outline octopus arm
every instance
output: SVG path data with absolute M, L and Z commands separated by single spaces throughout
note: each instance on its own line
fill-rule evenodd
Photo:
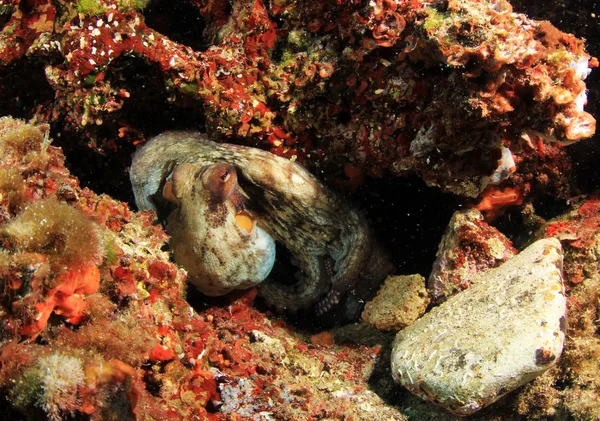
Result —
M 302 309 L 306 309 L 316 304 L 326 293 L 330 286 L 330 282 L 325 265 L 325 259 L 321 257 L 313 257 L 305 259 L 309 261 L 303 268 L 304 278 L 292 285 L 286 285 L 270 280 L 260 286 L 260 294 L 269 305 L 281 311 L 286 311 L 295 312 Z

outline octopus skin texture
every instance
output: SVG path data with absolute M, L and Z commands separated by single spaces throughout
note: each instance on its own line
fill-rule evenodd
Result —
M 237 145 L 216 143 L 207 139 L 205 135 L 197 132 L 171 131 L 160 134 L 143 145 L 134 155 L 130 172 L 130 176 L 137 206 L 141 210 L 151 209 L 164 216 L 170 202 L 179 206 L 181 216 L 184 207 L 191 207 L 185 212 L 193 212 L 196 207 L 204 208 L 209 205 L 200 202 L 209 196 L 183 196 L 178 187 L 181 165 L 190 163 L 194 170 L 184 166 L 192 190 L 202 188 L 191 174 L 220 163 L 228 164 L 236 173 L 234 203 L 242 203 L 245 212 L 253 217 L 252 223 L 288 250 L 292 260 L 300 269 L 297 282 L 281 282 L 272 275 L 259 286 L 259 293 L 270 306 L 286 311 L 311 310 L 320 315 L 327 313 L 348 296 L 356 297 L 358 302 L 370 295 L 393 268 L 383 250 L 375 240 L 364 217 L 339 196 L 328 189 L 301 165 L 259 149 Z M 187 249 L 185 263 L 175 255 L 175 261 L 189 270 L 188 265 L 200 266 L 202 262 L 191 264 L 192 258 L 201 256 L 199 245 L 188 245 L 188 235 L 173 235 L 181 231 L 190 230 L 191 226 L 184 228 L 176 217 L 170 216 L 167 231 L 173 236 L 169 246 L 174 250 Z M 214 245 L 232 249 L 227 238 Z M 246 263 L 256 268 L 263 265 L 254 263 L 245 255 Z M 170 182 L 181 199 L 173 199 Z M 242 255 L 253 247 L 240 249 Z M 199 229 L 210 230 L 208 221 L 207 226 Z
M 190 282 L 203 293 L 210 296 L 223 295 L 235 289 L 246 289 L 256 285 L 263 281 L 271 271 L 275 258 L 275 243 L 267 233 L 255 224 L 252 214 L 246 210 L 237 181 L 237 174 L 232 165 L 219 163 L 201 167 L 188 163 L 177 166 L 163 189 L 163 196 L 175 204 L 176 208 L 168 217 L 167 230 L 171 236 L 170 245 L 174 260 L 186 269 Z

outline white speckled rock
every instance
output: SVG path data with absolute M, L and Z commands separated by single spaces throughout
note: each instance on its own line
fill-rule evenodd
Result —
M 468 289 L 454 296 L 397 334 L 394 344 L 391 361 L 394 379 L 415 394 L 459 415 L 469 415 L 492 403 L 505 394 L 526 383 L 544 372 L 556 362 L 562 351 L 566 325 L 566 302 L 561 272 L 562 262 L 562 249 L 557 239 L 544 239 L 533 244 L 518 255 L 501 266 L 487 272 Z

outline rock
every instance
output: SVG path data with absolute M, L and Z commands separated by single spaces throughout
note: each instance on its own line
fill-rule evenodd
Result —
M 421 275 L 415 274 L 416 275 L 394 276 L 389 276 L 384 283 L 373 300 L 367 303 L 362 314 L 362 319 L 370 325 L 380 330 L 399 330 L 410 325 L 422 315 L 423 315 L 430 301 L 425 285 L 425 280 Z
M 473 278 L 485 271 L 500 265 L 517 254 L 508 238 L 484 221 L 481 212 L 475 208 L 454 212 L 438 248 L 437 255 L 427 282 L 434 303 L 440 303 L 456 293 L 469 287 Z
M 413 393 L 458 415 L 469 415 L 490 404 L 509 392 L 533 379 L 555 364 L 562 351 L 566 325 L 566 302 L 561 272 L 562 250 L 557 239 L 545 239 L 534 243 L 514 258 L 477 279 L 470 288 L 452 297 L 411 325 L 397 334 L 393 347 L 391 361 L 393 378 Z

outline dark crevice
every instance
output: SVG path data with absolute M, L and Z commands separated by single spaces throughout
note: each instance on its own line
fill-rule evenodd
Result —
M 369 179 L 360 187 L 355 196 L 358 205 L 365 210 L 371 227 L 390 254 L 397 269 L 396 273 L 409 274 L 419 273 L 427 277 L 433 263 L 439 242 L 453 213 L 460 207 L 458 201 L 454 196 L 428 186 L 416 176 L 400 178 Z
M 78 177 L 83 187 L 87 187 L 99 194 L 106 193 L 118 200 L 124 201 L 134 206 L 133 196 L 129 180 L 128 171 L 131 161 L 131 156 L 135 151 L 135 136 L 148 139 L 166 130 L 190 130 L 199 131 L 204 129 L 204 115 L 197 102 L 189 97 L 166 89 L 164 79 L 157 65 L 147 63 L 135 57 L 121 57 L 113 62 L 109 68 L 106 77 L 112 86 L 119 86 L 129 93 L 129 98 L 125 99 L 122 108 L 102 125 L 94 128 L 94 138 L 108 140 L 103 147 L 105 153 L 100 153 L 88 146 L 79 133 L 64 130 L 65 126 L 64 122 L 54 123 L 52 134 L 55 146 L 62 146 L 67 161 L 66 164 L 72 174 Z M 121 128 L 126 128 L 135 134 L 127 139 L 121 139 L 116 136 Z
M 55 94 L 48 82 L 45 76 L 44 69 L 45 64 L 35 59 L 25 59 L 18 63 L 4 67 L 0 67 L 0 93 L 0 115 L 10 115 L 16 118 L 28 119 L 32 117 L 35 110 L 38 106 L 50 104 L 54 99 Z
M 546 195 L 536 199 L 533 203 L 536 214 L 544 219 L 549 220 L 557 217 L 563 214 L 568 211 L 570 207 L 568 201 L 564 199 L 559 199 L 553 196 Z
M 203 34 L 206 24 L 204 19 L 198 7 L 185 0 L 152 0 L 149 5 L 145 10 L 145 22 L 148 26 L 166 36 L 173 41 L 183 44 L 197 51 L 204 51 L 209 47 L 209 43 L 204 39 Z
M 3 29 L 8 22 L 9 22 L 11 17 L 14 10 L 14 7 L 11 5 L 0 5 L 0 28 Z
M 106 78 L 114 85 L 123 85 L 130 95 L 124 102 L 122 109 L 118 112 L 116 120 L 121 122 L 126 121 L 130 126 L 143 133 L 148 138 L 167 130 L 181 129 L 200 130 L 204 125 L 204 115 L 197 101 L 179 92 L 166 89 L 166 82 L 158 65 L 146 63 L 140 59 L 129 57 L 122 57 L 112 63 Z

